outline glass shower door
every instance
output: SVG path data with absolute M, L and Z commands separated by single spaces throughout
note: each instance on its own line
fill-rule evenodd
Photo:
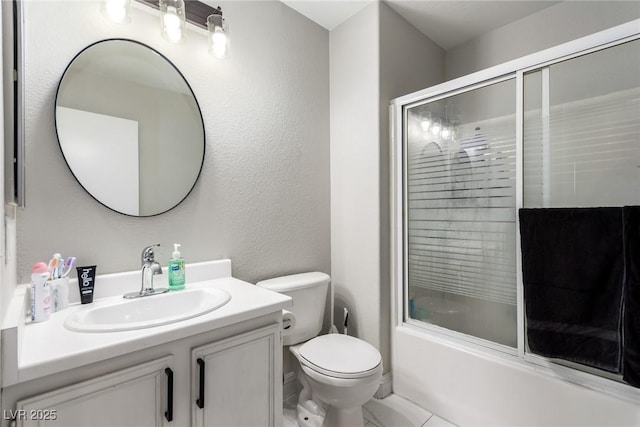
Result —
M 407 266 L 405 319 L 442 327 L 510 347 L 517 347 L 516 270 L 516 152 L 515 79 L 512 78 L 436 100 L 411 106 L 405 110 L 405 218 L 407 240 L 405 249 Z
M 640 297 L 636 267 L 639 249 L 640 191 L 640 34 L 634 22 L 397 98 L 392 101 L 391 267 L 394 303 L 392 338 L 401 350 L 394 353 L 395 365 L 402 372 L 420 371 L 425 359 L 407 351 L 411 344 L 424 351 L 443 348 L 447 343 L 504 360 L 504 354 L 557 377 L 636 402 L 640 382 L 638 304 Z

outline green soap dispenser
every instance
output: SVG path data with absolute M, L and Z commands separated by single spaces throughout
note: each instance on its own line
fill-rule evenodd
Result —
M 168 264 L 169 275 L 168 279 L 169 285 L 169 290 L 179 290 L 184 289 L 185 285 L 185 262 L 181 255 L 179 249 L 182 245 L 175 243 L 174 246 L 174 250 L 171 258 Z

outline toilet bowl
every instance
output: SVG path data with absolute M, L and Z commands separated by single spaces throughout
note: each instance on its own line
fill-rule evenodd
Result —
M 377 349 L 364 341 L 354 337 L 338 334 L 331 334 L 317 337 L 303 344 L 290 347 L 291 351 L 299 361 L 301 370 L 311 391 L 312 400 L 320 402 L 325 405 L 323 423 L 319 425 L 330 427 L 363 426 L 362 405 L 372 398 L 379 386 L 383 368 L 381 357 Z M 306 424 L 315 427 L 315 422 Z
M 341 334 L 331 334 L 317 336 L 321 329 L 327 290 L 330 279 L 325 273 L 313 272 L 274 278 L 257 283 L 258 286 L 290 296 L 293 300 L 293 306 L 290 310 L 296 318 L 295 326 L 283 338 L 283 342 L 294 355 L 299 363 L 299 368 L 295 374 L 302 385 L 298 400 L 297 411 L 298 424 L 302 427 L 363 427 L 362 405 L 373 397 L 380 383 L 383 368 L 381 355 L 376 348 L 361 339 Z

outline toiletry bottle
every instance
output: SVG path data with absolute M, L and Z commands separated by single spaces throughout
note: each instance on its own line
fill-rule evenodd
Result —
M 94 292 L 95 283 L 96 265 L 86 266 L 76 267 L 77 272 L 79 289 L 81 300 L 81 304 L 88 304 L 93 302 Z
M 174 251 L 168 265 L 169 275 L 168 279 L 169 283 L 169 290 L 179 290 L 184 289 L 185 285 L 185 262 L 180 253 L 179 249 L 181 245 L 176 243 L 174 245 Z
M 34 322 L 44 321 L 49 319 L 51 311 L 51 293 L 49 281 L 49 274 L 48 265 L 42 262 L 40 262 L 35 264 L 32 270 L 31 281 L 31 320 Z

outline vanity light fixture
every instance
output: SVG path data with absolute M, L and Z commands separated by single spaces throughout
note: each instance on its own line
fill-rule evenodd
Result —
M 179 43 L 185 40 L 187 23 L 208 31 L 208 45 L 210 53 L 217 58 L 225 58 L 229 56 L 230 45 L 229 26 L 224 17 L 220 7 L 215 8 L 200 1 L 192 0 L 135 0 L 140 3 L 160 11 L 160 19 L 161 33 L 164 39 L 173 43 Z M 112 22 L 127 23 L 131 21 L 130 14 L 131 0 L 101 0 L 101 13 Z
M 224 18 L 220 6 L 216 9 L 214 9 L 213 13 L 207 17 L 207 25 L 209 33 L 210 52 L 215 58 L 223 59 L 228 57 L 230 48 L 229 29 L 228 24 Z
M 101 13 L 108 19 L 116 23 L 122 24 L 129 23 L 131 20 L 130 12 L 131 4 L 131 0 L 101 0 Z

